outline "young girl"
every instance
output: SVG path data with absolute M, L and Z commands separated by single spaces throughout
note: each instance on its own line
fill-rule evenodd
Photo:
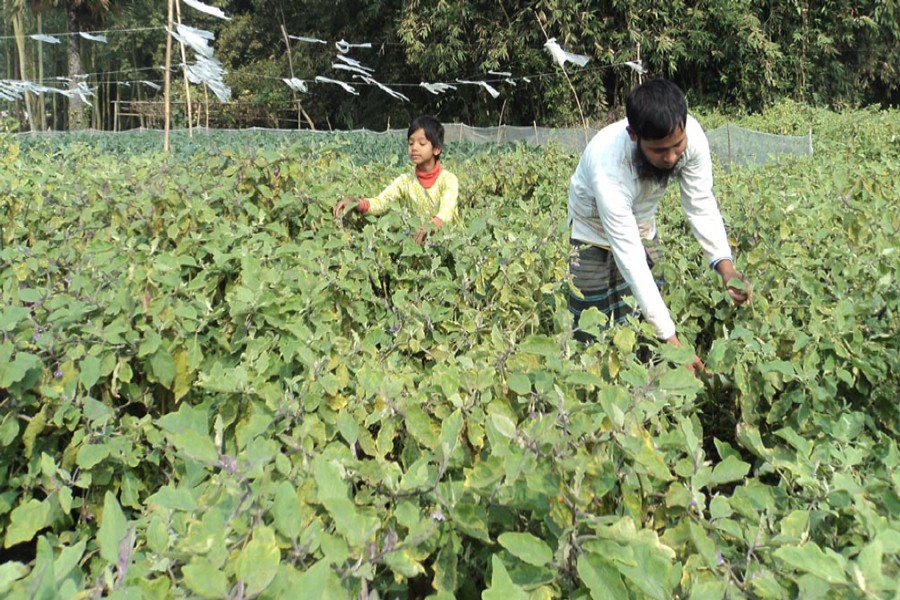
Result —
M 415 237 L 416 243 L 421 244 L 430 231 L 441 227 L 455 218 L 458 192 L 458 181 L 455 175 L 442 169 L 439 158 L 443 147 L 444 128 L 435 117 L 424 115 L 412 120 L 408 130 L 408 157 L 415 166 L 415 171 L 398 176 L 393 182 L 374 198 L 348 198 L 340 200 L 333 208 L 333 215 L 340 220 L 352 206 L 359 212 L 377 215 L 384 213 L 392 203 L 401 200 L 408 200 L 421 212 L 432 217 L 431 221 L 420 228 Z

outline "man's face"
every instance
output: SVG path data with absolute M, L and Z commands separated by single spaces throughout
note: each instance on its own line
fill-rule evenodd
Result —
M 686 148 L 687 138 L 684 126 L 679 126 L 676 130 L 664 138 L 657 140 L 639 139 L 639 150 L 653 167 L 661 171 L 670 172 L 674 169 Z

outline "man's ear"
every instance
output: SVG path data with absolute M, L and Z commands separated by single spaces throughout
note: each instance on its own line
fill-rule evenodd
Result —
M 630 139 L 635 142 L 638 140 L 638 135 L 634 132 L 630 126 L 626 126 L 626 130 L 629 135 Z
M 433 149 L 433 153 L 435 157 L 438 157 L 440 154 L 442 150 L 442 147 L 434 147 Z

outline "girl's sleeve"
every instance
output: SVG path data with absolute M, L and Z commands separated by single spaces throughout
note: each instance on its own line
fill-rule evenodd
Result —
M 443 224 L 447 224 L 455 219 L 458 195 L 458 180 L 456 176 L 451 173 L 445 171 L 442 175 L 443 180 L 440 192 L 440 200 L 438 213 L 435 215 Z
M 403 198 L 407 187 L 406 181 L 407 175 L 401 175 L 396 178 L 383 190 L 375 197 L 370 199 L 368 209 L 366 212 L 375 215 L 383 214 L 391 204 Z

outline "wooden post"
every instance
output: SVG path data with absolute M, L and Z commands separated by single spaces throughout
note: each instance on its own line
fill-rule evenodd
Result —
M 501 137 L 503 129 L 502 128 L 503 117 L 507 101 L 505 98 L 501 108 L 498 125 L 497 140 L 496 144 L 499 145 L 501 144 Z
M 184 79 L 186 100 L 187 120 L 189 132 L 189 137 L 193 138 L 192 113 L 192 107 L 189 83 L 187 66 L 186 51 L 183 43 L 179 42 L 181 55 L 183 66 Z M 181 24 L 180 0 L 175 0 L 177 24 Z
M 170 73 L 171 61 L 172 39 L 171 31 L 172 31 L 174 19 L 174 4 L 175 0 L 168 0 L 168 22 L 166 45 L 164 81 L 164 99 L 165 103 L 164 112 L 165 116 L 164 135 L 164 152 L 168 153 L 170 148 L 170 131 L 171 111 L 170 107 L 171 99 L 171 78 Z
M 315 126 L 309 115 L 307 114 L 302 105 L 302 101 L 297 96 L 297 91 L 292 89 L 292 96 L 297 104 L 298 114 L 298 129 L 301 129 L 301 115 L 305 118 L 311 130 L 316 130 Z M 285 27 L 283 23 L 281 27 L 287 49 L 289 64 L 290 73 L 292 80 L 295 76 L 292 61 L 291 50 L 289 38 Z

